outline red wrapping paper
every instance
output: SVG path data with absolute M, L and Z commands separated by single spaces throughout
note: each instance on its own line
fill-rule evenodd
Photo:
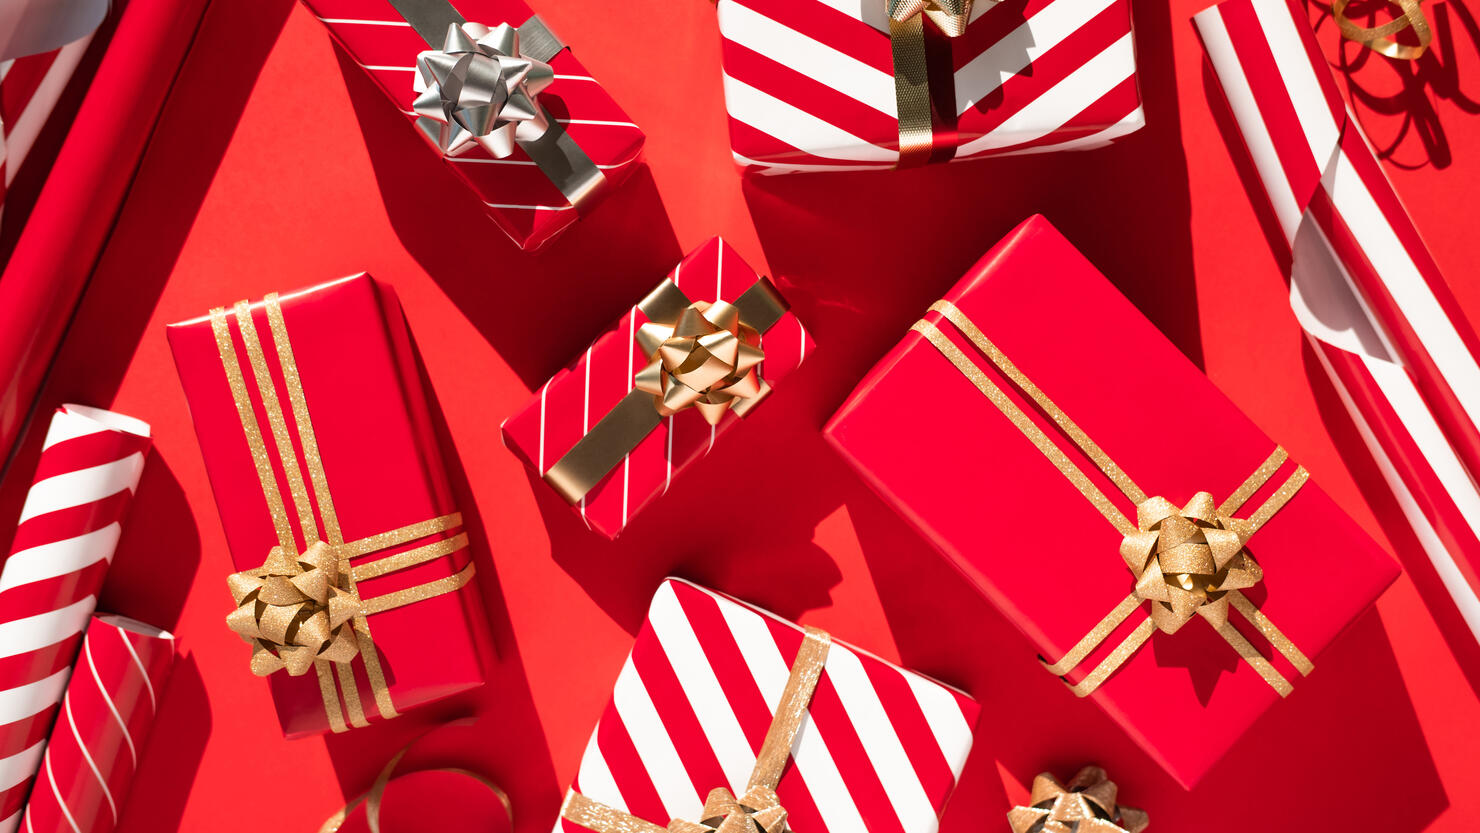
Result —
M 151 730 L 176 655 L 173 635 L 120 616 L 106 614 L 95 616 L 87 631 L 79 660 L 48 743 L 38 779 L 26 806 L 22 828 L 29 833 L 106 833 L 115 829 Z
M 457 512 L 437 445 L 408 330 L 396 296 L 390 288 L 362 274 L 281 296 L 281 307 L 333 506 L 347 542 Z M 169 326 L 168 334 L 237 571 L 259 568 L 278 540 L 208 316 Z M 402 711 L 481 685 L 480 646 L 486 644 L 486 621 L 475 584 L 367 617 L 395 709 Z M 291 739 L 331 729 L 314 671 L 297 678 L 280 671 L 267 677 L 284 734 Z M 457 574 L 471 559 L 465 547 L 434 560 L 357 583 L 366 600 Z M 228 307 L 229 327 L 273 463 L 273 472 L 290 514 L 294 507 L 237 322 Z M 280 403 L 289 403 L 267 315 L 260 302 L 252 306 L 253 319 Z M 363 661 L 358 656 L 351 665 L 358 698 L 370 720 L 381 719 Z M 356 566 L 410 547 L 399 547 L 353 560 Z M 302 435 L 293 422 L 294 458 L 302 454 Z M 222 615 L 231 608 L 222 576 Z M 249 651 L 242 649 L 243 674 L 248 674 Z M 340 688 L 339 704 L 348 714 L 349 704 Z
M 865 379 L 826 428 L 827 437 L 866 480 L 1020 628 L 1043 658 L 1060 659 L 1130 592 L 1135 580 L 1119 555 L 1120 535 L 1019 430 L 923 336 L 912 330 Z M 1144 490 L 1181 506 L 1198 490 L 1210 491 L 1220 503 L 1262 464 L 1276 447 L 1040 216 L 1024 223 L 981 260 L 947 295 L 1004 353 Z M 1180 783 L 1191 787 L 1279 696 L 1206 622 L 1191 621 L 1175 634 L 1157 633 L 1091 696 Z M 1247 548 L 1264 570 L 1264 581 L 1244 593 L 1320 669 L 1320 652 L 1397 577 L 1397 565 L 1311 481 L 1254 535 Z M 1302 677 L 1236 614 L 1230 619 L 1300 692 Z M 1076 683 L 1144 617 L 1144 604 L 1068 678 Z M 1131 519 L 1135 508 L 1096 468 L 1086 463 L 1091 480 Z M 950 325 L 941 328 L 995 382 L 996 368 Z M 1029 404 L 1028 413 L 1074 460 L 1078 451 Z M 1243 518 L 1283 481 L 1291 462 L 1237 514 Z M 1068 691 L 1052 708 L 1073 708 Z M 943 471 L 931 461 L 949 460 Z
M 577 221 L 578 213 L 557 188 L 520 148 L 502 161 L 477 148 L 457 157 L 444 157 L 445 164 L 483 200 L 489 215 L 523 250 L 537 250 Z M 618 186 L 636 167 L 645 136 L 568 48 L 549 61 L 557 80 L 537 99 L 608 177 L 607 189 Z M 398 110 L 414 121 L 413 105 L 416 56 L 429 47 L 386 0 L 304 0 L 305 5 L 328 26 L 329 30 L 354 61 L 367 71 Z M 452 4 L 467 20 L 493 27 L 505 22 L 518 27 L 534 13 L 521 0 L 458 0 Z
M 633 388 L 633 375 L 649 361 L 635 343 L 634 334 L 648 320 L 635 305 L 615 325 L 604 333 L 571 365 L 548 380 L 524 408 L 502 424 L 504 442 L 524 463 L 543 475 Z M 729 412 L 712 428 L 695 409 L 687 409 L 663 421 L 575 507 L 590 528 L 614 539 L 632 518 L 667 491 L 673 480 L 705 454 L 720 435 L 731 428 L 739 418 Z M 722 240 L 716 237 L 688 254 L 669 276 L 692 301 L 734 300 L 760 277 Z M 766 352 L 759 374 L 774 387 L 802 361 L 815 345 L 795 314 L 789 312 L 762 336 L 761 347 Z

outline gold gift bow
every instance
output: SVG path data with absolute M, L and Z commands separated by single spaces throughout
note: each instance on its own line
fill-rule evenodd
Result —
M 277 293 L 266 295 L 264 306 L 313 493 L 311 504 L 289 429 L 248 303 L 240 300 L 233 311 L 261 398 L 306 546 L 304 555 L 322 540 L 337 561 L 335 572 L 344 581 L 341 589 L 359 608 L 350 622 L 379 713 L 385 719 L 398 717 L 371 633 L 367 616 L 458 590 L 472 578 L 475 567 L 471 561 L 456 574 L 366 600 L 360 599 L 356 583 L 428 562 L 465 548 L 469 544 L 466 532 L 351 567 L 350 560 L 452 530 L 463 524 L 458 512 L 347 542 L 343 540 Z M 281 553 L 299 553 L 292 525 L 282 497 L 232 337 L 225 308 L 215 308 L 209 315 L 222 364 L 259 478 Z M 346 732 L 349 726 L 369 726 L 349 660 L 337 663 L 316 655 L 313 662 L 327 719 L 333 732 Z M 268 647 L 248 639 L 254 646 L 254 670 L 259 664 L 257 654 Z M 322 520 L 322 535 L 315 518 L 314 503 Z M 343 711 L 336 687 L 336 676 L 343 695 Z
M 1035 777 L 1028 806 L 1016 806 L 1009 811 L 1008 820 L 1013 833 L 1141 833 L 1149 824 L 1148 814 L 1142 810 L 1117 804 L 1118 789 L 1101 767 L 1087 766 L 1079 771 L 1067 787 L 1050 773 L 1042 773 Z
M 1418 0 L 1388 0 L 1389 4 L 1399 7 L 1402 15 L 1379 26 L 1363 27 L 1351 20 L 1345 13 L 1350 0 L 1332 0 L 1331 10 L 1342 36 L 1387 57 L 1402 60 L 1416 60 L 1424 54 L 1432 40 L 1432 30 Z M 1418 41 L 1417 46 L 1398 43 L 1393 37 L 1407 28 L 1412 28 Z
M 911 328 L 924 336 L 1026 436 L 1123 536 L 1122 555 L 1126 547 L 1125 539 L 1140 537 L 1145 530 L 1133 525 L 1045 433 L 932 322 L 923 318 Z M 972 342 L 1013 384 L 1029 397 L 1092 462 L 1139 508 L 1152 500 L 1061 410 L 1009 360 L 960 309 L 944 298 L 931 306 Z M 1290 683 L 1227 619 L 1225 605 L 1202 605 L 1195 610 L 1283 698 L 1293 689 Z M 1142 600 L 1134 590 L 1056 664 L 1043 663 L 1050 672 L 1064 678 L 1139 608 Z M 1238 589 L 1228 589 L 1219 596 L 1242 615 L 1304 676 L 1314 670 L 1311 661 Z M 1137 651 L 1160 625 L 1150 615 L 1080 682 L 1069 686 L 1076 696 L 1087 696 Z M 1241 521 L 1239 535 L 1246 540 L 1285 505 L 1309 478 L 1303 467 L 1299 467 L 1251 517 Z M 1227 519 L 1261 488 L 1288 458 L 1279 447 L 1217 510 L 1217 514 Z M 1217 619 L 1220 608 L 1225 613 L 1220 623 Z
M 885 0 L 889 21 L 899 129 L 899 169 L 926 164 L 934 150 L 934 133 L 924 25 L 925 18 L 929 18 L 946 37 L 954 38 L 963 35 L 975 0 Z
M 560 817 L 596 833 L 785 833 L 786 813 L 775 793 L 823 669 L 830 646 L 830 636 L 820 629 L 808 627 L 753 769 L 743 796 L 738 801 L 726 787 L 717 787 L 708 794 L 699 823 L 673 818 L 665 828 L 572 791 L 567 792 Z
M 665 279 L 636 306 L 655 327 L 643 326 L 635 339 L 650 363 L 635 375 L 633 388 L 542 476 L 570 504 L 578 504 L 665 418 L 673 413 L 664 408 L 661 391 L 655 395 L 652 385 L 661 368 L 654 368 L 652 362 L 665 339 L 659 337 L 665 328 L 673 334 L 685 313 L 701 305 L 692 303 L 671 279 Z M 789 309 L 768 279 L 761 277 L 732 303 L 739 319 L 734 323 L 764 335 Z M 726 404 L 706 414 L 706 419 L 722 416 L 726 407 L 742 418 L 769 393 L 769 385 L 757 376 L 753 395 L 731 397 Z

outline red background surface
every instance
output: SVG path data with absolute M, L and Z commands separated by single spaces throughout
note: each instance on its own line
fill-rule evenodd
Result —
M 44 393 L 46 406 L 67 399 L 114 407 L 151 421 L 158 437 L 102 606 L 176 630 L 182 653 L 121 830 L 312 830 L 406 741 L 442 719 L 478 713 L 453 756 L 502 782 L 513 798 L 518 833 L 546 832 L 658 579 L 676 572 L 766 606 L 971 690 L 984 704 L 975 749 L 943 831 L 1005 830 L 1001 816 L 1044 768 L 1066 777 L 1087 760 L 1102 763 L 1160 830 L 1469 830 L 1480 816 L 1474 748 L 1480 739 L 1480 654 L 1445 601 L 1433 571 L 1413 544 L 1290 314 L 1272 226 L 1249 202 L 1250 164 L 1224 143 L 1231 130 L 1187 18 L 1206 0 L 1140 1 L 1135 17 L 1149 127 L 1111 150 L 974 163 L 892 175 L 816 175 L 744 185 L 729 162 L 713 11 L 705 2 L 543 2 L 538 7 L 649 136 L 647 169 L 542 256 L 519 254 L 308 13 L 286 0 L 215 0 Z M 1030 213 L 1042 212 L 1370 531 L 1389 543 L 1409 571 L 1192 793 L 1183 792 L 1093 705 L 1078 701 L 1038 667 L 1025 640 L 853 476 L 817 432 L 858 378 L 982 252 Z M 223 625 L 229 560 L 162 327 L 222 304 L 365 269 L 396 284 L 426 364 L 455 491 L 480 536 L 474 546 L 499 652 L 484 690 L 348 736 L 281 741 L 266 687 L 248 675 L 246 648 Z M 818 339 L 818 350 L 783 390 L 614 544 L 601 540 L 500 446 L 497 423 L 692 247 L 717 232 L 773 275 Z M 1480 181 L 1480 32 L 1462 0 L 1428 5 L 1441 36 L 1435 55 L 1414 66 L 1372 57 L 1352 70 L 1359 114 L 1377 145 L 1394 148 L 1387 166 L 1472 318 L 1480 318 L 1472 199 Z M 15 518 L 44 427 L 35 425 L 0 495 L 0 517 Z M 695 518 L 718 494 L 729 531 L 706 542 L 664 517 Z M 1338 52 L 1330 20 L 1319 27 L 1324 49 Z

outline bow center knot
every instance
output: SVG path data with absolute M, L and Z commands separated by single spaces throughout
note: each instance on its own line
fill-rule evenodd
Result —
M 764 357 L 758 332 L 741 320 L 739 308 L 727 302 L 693 302 L 681 311 L 676 321 L 671 323 L 655 322 L 644 324 L 637 335 L 638 344 L 650 362 L 635 378 L 635 388 L 654 395 L 659 414 L 669 416 L 690 407 L 696 408 L 711 425 L 718 423 L 727 410 L 757 402 L 766 391 L 756 370 Z
M 516 140 L 537 140 L 549 127 L 549 118 L 534 99 L 555 80 L 552 66 L 521 53 L 517 28 L 504 23 L 494 28 L 470 22 L 449 27 L 443 49 L 422 51 L 417 57 L 418 93 L 412 108 L 420 118 L 416 121 L 447 155 L 457 156 L 479 144 L 498 159 L 512 155 Z
M 786 823 L 787 814 L 773 788 L 760 785 L 750 789 L 743 798 L 737 799 L 729 789 L 722 787 L 716 788 L 710 792 L 705 802 L 700 821 L 696 824 L 682 820 L 675 820 L 669 824 L 670 833 L 785 833 L 788 829 Z
M 1261 568 L 1244 547 L 1254 529 L 1248 521 L 1221 514 L 1210 492 L 1197 492 L 1185 506 L 1179 508 L 1163 497 L 1151 497 L 1137 506 L 1137 531 L 1123 537 L 1120 553 L 1137 578 L 1134 594 L 1140 599 L 1152 602 L 1152 620 L 1158 629 L 1173 634 L 1197 613 L 1219 627 L 1228 620 L 1228 591 L 1250 588 L 1263 579 Z
M 273 547 L 261 568 L 230 574 L 227 582 L 237 607 L 227 618 L 227 625 L 253 647 L 251 669 L 261 677 L 285 668 L 292 677 L 304 674 L 316 660 L 348 663 L 359 651 L 352 620 L 361 613 L 362 603 L 348 585 L 348 575 L 333 548 L 320 540 L 300 554 L 292 554 L 280 546 Z
M 964 32 L 972 11 L 973 0 L 886 0 L 887 11 L 891 20 L 902 23 L 918 15 L 923 15 L 932 21 L 949 37 L 960 37 Z

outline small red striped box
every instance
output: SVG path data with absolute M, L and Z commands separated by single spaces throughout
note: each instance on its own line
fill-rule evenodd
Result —
M 698 819 L 708 792 L 720 786 L 742 796 L 803 640 L 803 628 L 768 612 L 681 580 L 668 579 L 660 587 L 582 759 L 570 791 L 661 826 L 671 819 Z M 934 833 L 970 751 L 979 707 L 968 695 L 833 639 L 818 683 L 776 791 L 791 829 L 827 833 Z M 583 833 L 587 828 L 561 818 L 554 833 Z
M 548 380 L 526 406 L 502 425 L 505 445 L 542 477 L 634 388 L 634 375 L 649 362 L 635 341 L 635 334 L 648 320 L 636 304 L 613 327 L 597 338 L 575 362 Z M 706 454 L 718 437 L 738 422 L 733 412 L 726 414 L 716 426 L 711 425 L 692 407 L 664 419 L 575 507 L 589 528 L 614 539 L 640 511 L 667 492 L 674 479 Z M 693 301 L 734 300 L 761 278 L 732 248 L 717 236 L 687 255 L 667 277 Z M 765 356 L 759 375 L 774 388 L 805 359 L 814 347 L 811 337 L 795 314 L 788 312 L 760 337 Z
M 488 214 L 523 250 L 534 251 L 548 243 L 578 220 L 577 210 L 520 148 L 508 159 L 497 159 L 478 147 L 456 157 L 444 156 L 444 162 L 482 201 Z M 645 135 L 567 48 L 549 61 L 557 80 L 537 99 L 606 175 L 608 189 L 616 186 L 636 169 Z M 397 108 L 413 123 L 416 117 L 412 109 L 417 55 L 429 47 L 386 0 L 304 0 L 304 4 L 323 22 L 352 59 L 368 73 Z M 456 0 L 455 7 L 468 20 L 492 27 L 505 23 L 518 27 L 534 14 L 521 0 Z M 433 152 L 442 152 L 428 141 Z
M 899 160 L 899 135 L 889 24 L 884 0 L 718 0 L 718 21 L 723 43 L 724 86 L 735 161 L 745 169 L 765 174 L 893 168 Z M 937 130 L 936 145 L 952 144 L 955 160 L 1104 146 L 1138 129 L 1145 123 L 1137 83 L 1129 0 L 977 0 L 964 35 L 947 40 L 957 119 L 955 132 Z

